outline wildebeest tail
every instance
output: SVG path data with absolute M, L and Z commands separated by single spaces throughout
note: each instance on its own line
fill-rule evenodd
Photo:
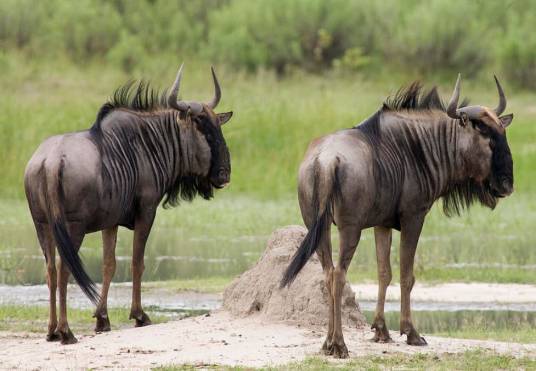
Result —
M 52 230 L 62 262 L 67 266 L 77 283 L 88 298 L 96 305 L 99 300 L 99 296 L 95 284 L 85 271 L 81 260 L 69 234 L 67 228 L 65 221 L 63 189 L 61 183 L 63 168 L 63 159 L 59 164 L 59 168 L 53 174 L 49 173 L 45 175 L 45 194 L 49 224 Z
M 319 184 L 322 180 L 318 170 L 319 165 L 317 161 L 315 164 L 315 174 L 313 178 L 313 186 L 312 209 L 317 213 L 314 223 L 309 229 L 305 237 L 292 259 L 284 274 L 280 284 L 280 288 L 290 285 L 307 262 L 317 249 L 322 239 L 333 223 L 333 213 L 334 203 L 340 194 L 340 186 L 339 171 L 337 165 L 332 170 L 324 181 L 328 183 L 324 190 L 324 194 L 320 194 L 322 190 Z

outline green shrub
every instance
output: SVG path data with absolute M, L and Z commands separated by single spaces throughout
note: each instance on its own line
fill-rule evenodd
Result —
M 138 0 L 140 1 L 125 1 L 120 9 L 125 28 L 130 33 L 136 35 L 146 50 L 152 52 L 156 52 L 196 54 L 204 44 L 207 28 L 207 19 L 209 12 L 217 10 L 219 3 L 212 0 L 196 1 L 178 1 L 158 0 L 151 2 Z
M 507 76 L 515 83 L 519 86 L 531 89 L 536 89 L 536 34 L 534 30 L 536 23 L 536 14 L 530 12 L 523 17 L 517 14 L 512 14 L 509 19 L 508 28 L 505 33 L 504 40 L 503 38 L 497 47 L 502 69 Z
M 280 74 L 294 65 L 310 70 L 318 70 L 330 66 L 335 59 L 343 57 L 348 49 L 358 47 L 364 52 L 372 51 L 375 30 L 372 26 L 371 8 L 376 9 L 371 0 L 365 0 L 349 2 L 341 0 L 289 0 L 259 1 L 235 0 L 219 11 L 211 13 L 209 20 L 210 29 L 208 37 L 208 55 L 228 62 L 233 65 L 251 70 L 259 68 L 273 68 Z
M 536 8 L 531 0 L 516 0 L 505 6 L 503 1 L 425 0 L 216 0 L 81 0 L 76 2 L 68 0 L 2 0 L 0 4 L 0 46 L 5 53 L 17 51 L 34 60 L 67 56 L 79 66 L 93 59 L 103 59 L 119 66 L 128 73 L 138 68 L 146 70 L 147 66 L 162 62 L 160 57 L 209 61 L 251 71 L 269 69 L 281 74 L 294 69 L 321 72 L 332 67 L 353 72 L 365 71 L 371 74 L 397 72 L 427 74 L 462 72 L 466 76 L 488 71 L 500 65 L 508 76 L 524 87 L 535 88 L 535 37 L 532 29 L 536 19 Z
M 112 63 L 121 68 L 125 73 L 131 74 L 138 66 L 142 65 L 145 58 L 146 53 L 139 39 L 125 31 L 122 31 L 119 42 L 111 49 L 106 58 Z
M 83 63 L 88 59 L 97 56 L 104 56 L 118 41 L 120 36 L 122 25 L 121 19 L 112 6 L 106 2 L 87 0 L 79 0 L 74 2 L 68 1 L 58 1 L 53 17 L 50 22 L 47 32 L 53 33 L 61 42 L 63 48 L 69 56 L 78 61 Z
M 371 61 L 370 57 L 364 55 L 360 48 L 355 47 L 347 49 L 342 57 L 333 61 L 333 66 L 338 69 L 346 70 L 351 71 L 358 71 L 367 66 Z
M 405 67 L 423 73 L 437 72 L 438 70 L 459 71 L 467 75 L 472 75 L 481 70 L 489 60 L 490 43 L 489 32 L 486 18 L 478 16 L 486 4 L 461 0 L 434 0 L 418 2 L 415 6 L 410 6 L 402 15 L 392 36 L 384 45 L 384 54 L 388 60 L 398 60 Z
M 40 32 L 40 30 L 47 18 L 46 5 L 44 2 L 38 2 L 30 0 L 4 0 L 0 2 L 0 46 L 3 48 L 23 48 L 29 45 Z

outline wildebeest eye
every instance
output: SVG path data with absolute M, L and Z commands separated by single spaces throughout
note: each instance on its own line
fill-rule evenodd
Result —
M 476 123 L 475 126 L 476 129 L 482 134 L 487 136 L 490 135 L 490 130 L 488 126 L 484 124 L 480 123 Z

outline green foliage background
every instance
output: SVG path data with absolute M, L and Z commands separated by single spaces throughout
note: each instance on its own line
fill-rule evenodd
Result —
M 0 45 L 4 51 L 17 49 L 30 58 L 66 56 L 69 60 L 81 65 L 97 60 L 111 62 L 128 73 L 152 61 L 154 57 L 185 55 L 250 71 L 272 69 L 281 75 L 297 68 L 318 72 L 333 67 L 377 73 L 384 69 L 423 74 L 461 72 L 473 76 L 491 70 L 500 71 L 521 87 L 536 89 L 536 33 L 532 31 L 536 20 L 536 8 L 531 0 L 488 1 L 446 0 L 384 0 L 202 0 L 198 1 L 178 0 L 82 0 L 78 1 L 58 0 L 39 1 L 31 0 L 3 0 L 0 4 Z

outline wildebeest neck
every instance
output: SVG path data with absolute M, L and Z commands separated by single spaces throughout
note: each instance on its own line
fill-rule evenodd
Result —
M 361 124 L 357 128 L 365 137 L 369 143 L 374 155 L 374 175 L 376 183 L 381 185 L 382 190 L 387 190 L 382 197 L 387 197 L 392 204 L 397 204 L 403 191 L 408 191 L 418 196 L 424 204 L 430 204 L 440 197 L 445 195 L 454 185 L 464 181 L 463 164 L 458 144 L 459 132 L 459 125 L 442 111 L 435 110 L 425 111 L 395 111 L 379 112 Z
M 125 210 L 130 210 L 137 192 L 141 186 L 147 191 L 154 193 L 156 200 L 166 196 L 165 204 L 175 205 L 180 197 L 190 200 L 199 193 L 206 198 L 212 197 L 212 187 L 203 180 L 207 173 L 210 161 L 210 151 L 196 135 L 194 127 L 189 120 L 181 120 L 178 113 L 170 109 L 151 113 L 142 113 L 119 109 L 107 115 L 96 131 L 92 129 L 91 134 L 97 144 L 102 156 L 103 166 L 102 165 L 103 181 L 108 185 L 104 188 L 121 198 L 121 203 Z

